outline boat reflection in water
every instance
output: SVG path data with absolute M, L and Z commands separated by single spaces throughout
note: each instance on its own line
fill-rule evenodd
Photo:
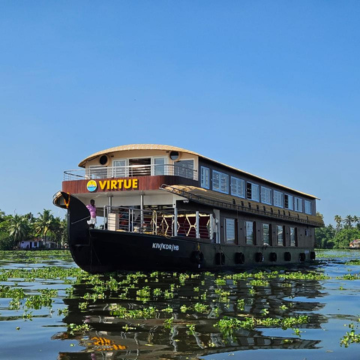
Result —
M 316 349 L 321 340 L 306 339 L 306 333 L 296 335 L 293 328 L 297 328 L 301 331 L 308 329 L 319 329 L 322 323 L 327 322 L 327 318 L 315 313 L 325 305 L 315 300 L 327 295 L 322 290 L 321 284 L 315 280 L 285 280 L 276 275 L 272 278 L 263 273 L 254 273 L 246 279 L 233 280 L 238 274 L 227 274 L 216 275 L 207 273 L 195 274 L 152 273 L 148 275 L 140 274 L 116 275 L 117 284 L 127 284 L 115 291 L 102 293 L 94 291 L 98 285 L 74 285 L 73 298 L 63 300 L 68 306 L 69 312 L 63 321 L 68 324 L 88 324 L 91 330 L 59 333 L 54 335 L 53 339 L 75 339 L 83 348 L 82 352 L 68 352 L 59 354 L 59 359 L 146 359 L 199 357 L 213 354 L 246 350 L 267 349 Z M 291 326 L 286 330 L 272 327 L 239 328 L 231 332 L 222 330 L 216 325 L 221 318 L 235 318 L 242 321 L 251 317 L 258 318 L 290 318 L 300 315 L 310 315 L 307 324 Z M 94 301 L 89 299 L 86 305 L 80 305 L 86 297 L 98 298 Z M 109 278 L 103 278 L 107 281 L 114 281 Z M 255 278 L 268 278 L 263 281 Z

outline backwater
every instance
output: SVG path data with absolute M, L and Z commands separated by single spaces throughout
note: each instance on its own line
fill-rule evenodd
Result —
M 80 270 L 73 262 L 68 251 L 0 251 L 0 359 L 61 359 L 65 360 L 90 359 L 260 359 L 268 358 L 281 359 L 360 359 L 360 260 L 358 251 L 317 251 L 317 262 L 308 267 L 294 268 L 275 268 L 226 273 L 190 273 L 166 272 L 90 275 Z

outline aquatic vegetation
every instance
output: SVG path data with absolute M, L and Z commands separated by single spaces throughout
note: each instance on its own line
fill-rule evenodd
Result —
M 24 307 L 28 309 L 39 309 L 43 307 L 51 307 L 52 303 L 53 303 L 53 299 L 49 296 L 36 295 L 32 295 L 32 296 L 27 297 L 25 302 Z
M 269 286 L 269 282 L 265 280 L 255 279 L 253 281 L 252 279 L 249 283 L 250 286 L 265 286 L 263 287 Z
M 189 334 L 190 334 L 194 335 L 195 333 L 195 325 L 193 324 L 188 324 L 186 325 L 189 330 Z
M 235 318 L 231 318 L 225 317 L 217 322 L 214 326 L 219 328 L 221 332 L 228 333 L 241 328 L 249 330 L 252 330 L 256 327 L 279 327 L 283 329 L 287 329 L 292 327 L 295 325 L 299 325 L 308 323 L 309 319 L 308 315 L 300 315 L 295 317 L 275 318 L 267 318 L 261 319 L 253 317 L 249 317 L 242 321 Z
M 359 274 L 353 273 L 355 274 L 349 273 L 342 276 L 336 278 L 338 279 L 343 280 L 359 280 L 360 278 L 360 274 L 358 273 Z
M 128 319 L 146 319 L 154 317 L 160 311 L 153 307 L 145 307 L 138 309 L 128 309 L 124 307 L 119 304 L 111 304 L 109 307 L 110 314 L 117 317 L 117 318 Z
M 355 260 L 350 260 L 346 262 L 345 261 L 345 265 L 360 265 L 360 260 L 358 259 L 353 259 Z
M 173 324 L 174 318 L 172 317 L 170 318 L 165 320 L 164 323 L 164 327 L 167 328 L 171 328 Z
M 226 285 L 226 280 L 222 278 L 217 278 L 219 279 L 215 279 L 214 283 L 217 285 Z
M 264 316 L 268 315 L 269 314 L 269 310 L 264 308 L 264 309 L 261 310 L 261 315 Z
M 352 323 L 351 322 L 348 326 L 350 329 L 350 331 L 345 334 L 340 340 L 340 346 L 343 346 L 347 348 L 350 344 L 355 343 L 360 343 L 360 334 L 356 334 L 355 329 L 355 325 Z
M 237 302 L 238 309 L 243 311 L 244 309 L 245 311 L 245 299 L 238 299 Z
M 175 310 L 173 308 L 168 305 L 168 307 L 164 309 L 161 310 L 164 312 L 171 313 Z
M 218 353 L 224 344 L 235 347 L 246 340 L 250 330 L 251 338 L 258 339 L 264 337 L 272 346 L 287 349 L 306 341 L 304 329 L 317 327 L 322 320 L 312 309 L 320 308 L 326 295 L 322 288 L 330 278 L 338 289 L 352 286 L 344 286 L 345 282 L 360 279 L 360 274 L 349 271 L 341 264 L 341 276 L 331 279 L 321 267 L 314 269 L 293 270 L 288 268 L 256 269 L 235 273 L 171 273 L 163 272 L 92 275 L 70 266 L 56 266 L 60 263 L 42 266 L 40 256 L 36 261 L 17 268 L 0 268 L 0 297 L 3 305 L 0 316 L 3 321 L 26 321 L 36 327 L 44 319 L 49 319 L 49 323 L 64 324 L 67 329 L 55 336 L 64 339 L 75 339 L 88 351 L 101 351 L 105 354 L 126 349 L 120 341 L 114 341 L 110 336 L 118 337 L 118 333 L 129 332 L 126 339 L 132 339 L 135 332 L 149 346 L 156 346 L 160 335 L 170 339 L 175 349 L 182 344 L 194 351 L 199 348 L 215 348 Z M 340 340 L 341 346 L 348 347 L 351 343 L 359 342 L 358 330 L 355 324 Z M 263 328 L 287 330 L 282 338 L 263 335 Z M 103 328 L 110 335 L 93 336 L 95 328 L 100 334 Z M 303 302 L 301 297 L 316 298 L 316 302 Z M 296 337 L 289 336 L 289 331 Z
M 68 325 L 68 332 L 72 335 L 74 335 L 76 333 L 85 332 L 90 330 L 90 328 L 89 324 L 83 324 L 77 325 L 72 323 Z
M 208 313 L 209 311 L 209 306 L 204 304 L 198 303 L 197 302 L 194 306 L 194 310 L 197 312 L 202 313 Z
M 157 297 L 162 295 L 162 290 L 160 288 L 156 288 L 154 289 L 153 290 L 153 295 Z

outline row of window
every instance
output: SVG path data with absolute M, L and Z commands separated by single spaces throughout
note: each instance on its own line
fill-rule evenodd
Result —
M 289 210 L 294 210 L 298 212 L 304 212 L 311 215 L 312 214 L 311 201 L 306 200 L 287 194 L 250 182 L 245 182 L 245 180 L 232 176 L 231 175 L 229 183 L 229 175 L 212 169 L 212 190 L 222 193 L 242 198 L 247 198 L 247 199 L 269 205 L 273 205 L 280 208 L 285 208 Z M 210 169 L 202 166 L 201 169 L 201 187 L 208 189 L 210 189 Z M 304 204 L 304 211 L 303 208 L 303 202 Z
M 275 229 L 276 238 L 271 240 L 271 230 L 273 225 L 264 223 L 262 225 L 262 244 L 271 246 L 269 245 L 285 246 L 285 227 L 281 225 L 277 225 Z M 226 243 L 235 243 L 236 241 L 235 219 L 227 218 L 225 220 L 225 239 Z M 256 245 L 255 233 L 255 222 L 249 221 L 245 221 L 245 243 L 248 245 Z M 290 246 L 297 246 L 297 228 L 293 227 L 290 227 Z M 305 236 L 309 235 L 308 229 L 305 229 Z

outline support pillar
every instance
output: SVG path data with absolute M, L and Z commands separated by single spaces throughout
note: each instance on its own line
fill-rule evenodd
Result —
M 210 231 L 209 236 L 210 240 L 213 241 L 213 236 L 215 231 L 214 226 L 214 219 L 213 214 L 210 214 L 210 223 L 209 230 L 210 228 L 209 233 Z
M 174 211 L 174 219 L 173 232 L 173 236 L 177 236 L 178 234 L 177 222 L 178 214 L 178 210 L 175 206 Z
M 143 192 L 140 196 L 140 217 L 141 221 L 140 228 L 141 229 L 143 228 L 144 220 L 144 195 Z
M 200 238 L 200 231 L 199 227 L 200 221 L 199 211 L 196 211 L 196 238 Z

